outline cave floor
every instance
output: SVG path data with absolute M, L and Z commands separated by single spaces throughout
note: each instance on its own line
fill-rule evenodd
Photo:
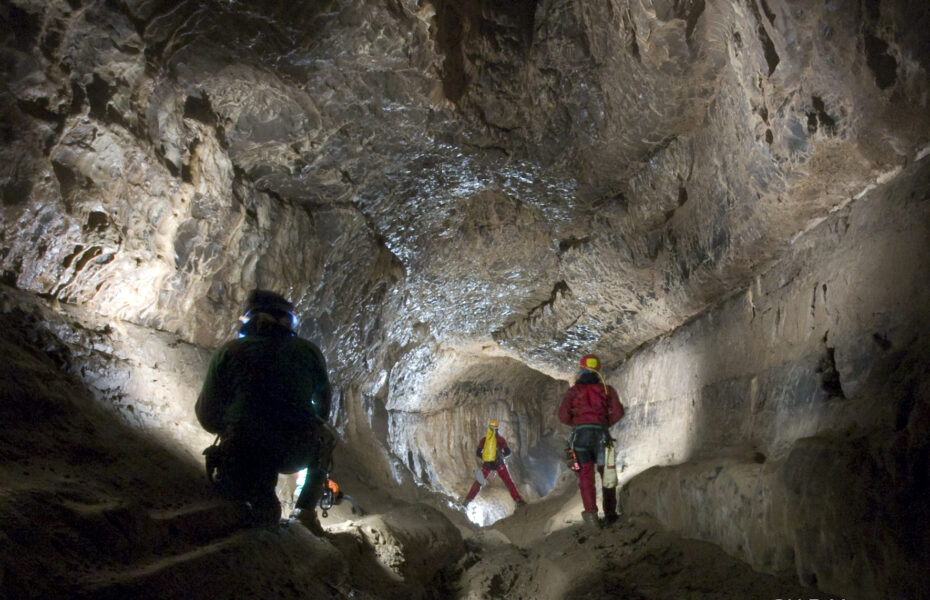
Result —
M 712 599 L 786 598 L 818 597 L 818 590 L 804 589 L 793 576 L 777 577 L 756 572 L 744 563 L 727 555 L 717 547 L 700 541 L 684 539 L 646 519 L 621 517 L 619 521 L 601 530 L 593 530 L 578 522 L 537 539 L 522 548 L 502 543 L 483 544 L 472 551 L 475 563 L 468 568 L 460 583 L 460 598 L 547 598 Z M 527 528 L 541 527 L 543 520 L 533 515 L 534 506 L 529 506 L 527 516 L 518 513 L 509 519 L 523 522 Z
M 212 495 L 197 461 L 160 441 L 144 436 L 101 406 L 66 367 L 67 357 L 54 351 L 54 342 L 23 313 L 0 314 L 5 335 L 0 341 L 0 423 L 0 598 L 211 598 L 608 598 L 762 598 L 811 597 L 793 578 L 778 578 L 758 573 L 709 544 L 683 539 L 643 520 L 623 520 L 606 529 L 591 532 L 576 521 L 570 495 L 529 505 L 487 529 L 467 525 L 461 512 L 421 504 L 407 506 L 355 481 L 353 491 L 371 513 L 359 518 L 340 505 L 324 523 L 330 534 L 320 540 L 295 523 L 248 529 L 239 527 L 236 509 Z

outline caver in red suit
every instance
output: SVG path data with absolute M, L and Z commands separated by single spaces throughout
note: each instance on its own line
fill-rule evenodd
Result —
M 598 524 L 598 508 L 596 502 L 595 479 L 595 467 L 603 479 L 603 466 L 596 464 L 598 453 L 609 435 L 608 428 L 623 418 L 624 410 L 616 391 L 605 383 L 599 374 L 600 362 L 595 355 L 585 355 L 581 361 L 581 372 L 575 384 L 565 393 L 558 411 L 559 421 L 573 427 L 571 447 L 575 452 L 580 469 L 577 473 L 584 510 L 582 517 L 587 522 Z M 609 524 L 617 519 L 615 488 L 602 488 L 605 519 Z
M 500 477 L 508 489 L 513 500 L 520 506 L 525 503 L 515 486 L 504 462 L 504 458 L 508 457 L 511 453 L 506 441 L 502 436 L 497 433 L 498 421 L 490 421 L 488 435 L 493 433 L 496 443 L 496 452 L 492 461 L 483 461 L 481 471 L 485 480 L 491 473 L 496 472 Z M 463 501 L 465 505 L 473 500 L 482 486 L 482 482 L 476 480 Z M 483 456 L 487 436 L 480 439 L 476 453 L 479 458 Z

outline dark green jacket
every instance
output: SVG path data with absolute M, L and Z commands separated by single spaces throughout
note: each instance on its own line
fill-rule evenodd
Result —
M 310 423 L 329 420 L 331 393 L 323 355 L 314 344 L 295 335 L 286 328 L 268 322 L 244 328 L 245 336 L 226 343 L 213 355 L 195 409 L 200 424 L 210 433 L 226 434 L 233 430 L 248 434 L 277 438 L 299 429 L 305 429 Z

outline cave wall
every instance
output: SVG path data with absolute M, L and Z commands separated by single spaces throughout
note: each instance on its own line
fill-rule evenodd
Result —
M 468 446 L 495 405 L 508 414 L 523 462 L 552 433 L 550 407 L 583 353 L 598 352 L 609 366 L 632 358 L 612 377 L 631 405 L 624 429 L 665 432 L 653 442 L 630 435 L 627 474 L 708 454 L 760 455 L 775 462 L 800 438 L 872 418 L 885 424 L 895 417 L 864 405 L 858 367 L 904 345 L 898 337 L 917 304 L 895 303 L 886 316 L 849 324 L 829 307 L 882 305 L 884 298 L 853 300 L 843 277 L 815 270 L 800 249 L 839 217 L 863 209 L 849 200 L 890 181 L 926 154 L 930 15 L 921 3 L 831 1 L 812 5 L 784 0 L 729 2 L 648 0 L 497 2 L 334 0 L 328 2 L 7 0 L 1 3 L 0 266 L 9 285 L 210 348 L 228 338 L 250 287 L 276 288 L 296 300 L 302 333 L 321 345 L 337 386 L 337 425 L 346 443 L 372 459 L 374 478 L 454 490 L 467 483 Z M 725 306 L 664 337 L 755 279 Z M 782 300 L 774 272 L 787 282 L 811 274 Z M 192 403 L 197 385 L 171 393 L 181 402 Z M 743 342 L 771 338 L 774 355 Z M 459 390 L 478 390 L 468 411 Z M 836 403 L 837 385 L 849 403 Z
M 390 416 L 388 446 L 407 462 L 410 469 L 423 482 L 438 488 L 456 498 L 462 498 L 473 480 L 473 473 L 480 461 L 474 456 L 479 440 L 484 437 L 488 422 L 493 419 L 500 422 L 499 433 L 506 439 L 513 454 L 507 465 L 523 495 L 530 499 L 543 496 L 551 490 L 561 464 L 554 449 L 561 448 L 555 406 L 566 384 L 529 369 L 523 364 L 508 358 L 488 359 L 458 355 L 439 356 L 437 370 L 442 374 L 431 379 L 428 386 L 418 392 L 428 397 L 410 401 L 405 407 L 396 402 L 387 405 Z
M 491 3 L 337 1 L 294 9 L 281 3 L 124 1 L 114 3 L 16 0 L 4 4 L 4 197 L 2 266 L 8 282 L 124 319 L 178 333 L 193 342 L 212 347 L 226 337 L 249 286 L 275 287 L 294 293 L 303 316 L 317 320 L 344 349 L 381 332 L 396 346 L 491 339 L 537 370 L 567 378 L 579 351 L 596 351 L 615 363 L 640 344 L 681 324 L 763 269 L 799 230 L 913 158 L 927 144 L 927 50 L 918 32 L 929 17 L 912 3 L 795 5 L 789 2 L 613 2 L 596 4 L 551 0 L 508 6 Z M 335 365 L 355 380 L 375 381 L 398 357 L 362 369 L 358 357 L 379 351 L 370 344 Z M 343 289 L 339 307 L 322 300 L 337 273 L 353 273 L 361 285 Z M 365 233 L 354 253 L 331 247 L 343 225 Z M 345 306 L 386 306 L 380 322 Z M 354 321 L 360 331 L 335 330 Z
M 846 597 L 923 597 L 930 588 L 920 566 L 927 561 L 930 516 L 921 498 L 929 486 L 927 421 L 930 416 L 930 292 L 925 283 L 930 257 L 930 164 L 923 158 L 892 183 L 864 195 L 798 238 L 785 258 L 746 289 L 678 331 L 640 350 L 611 376 L 629 411 L 620 428 L 626 476 L 648 468 L 625 484 L 624 507 L 631 514 L 648 514 L 691 537 L 712 541 L 764 571 L 795 570 L 803 582 Z
M 23 327 L 33 332 L 29 341 L 39 346 L 59 370 L 78 380 L 99 406 L 124 425 L 139 430 L 187 460 L 201 462 L 201 450 L 213 442 L 214 437 L 199 426 L 194 411 L 194 401 L 202 383 L 210 356 L 210 350 L 187 343 L 177 335 L 107 318 L 81 308 L 45 299 L 0 283 L 0 312 L 10 319 L 23 321 Z
M 636 2 L 582 3 L 538 2 L 531 16 L 522 8 L 500 9 L 487 2 L 437 4 L 440 33 L 444 16 L 460 26 L 443 48 L 445 82 L 453 78 L 461 94 L 456 103 L 468 118 L 483 124 L 481 141 L 505 147 L 530 148 L 547 170 L 556 174 L 563 166 L 573 175 L 573 216 L 568 222 L 552 221 L 559 241 L 559 276 L 546 309 L 506 321 L 493 337 L 538 367 L 565 369 L 579 350 L 596 350 L 609 362 L 619 362 L 633 348 L 680 325 L 766 267 L 797 232 L 915 156 L 926 144 L 925 96 L 926 82 L 927 47 L 908 32 L 929 15 L 912 5 L 836 3 L 809 5 L 787 2 Z

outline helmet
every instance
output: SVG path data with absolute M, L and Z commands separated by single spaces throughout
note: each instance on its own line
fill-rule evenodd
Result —
M 496 420 L 491 420 L 489 423 L 489 427 L 495 429 L 497 429 L 499 426 L 499 422 Z
M 296 317 L 293 304 L 277 293 L 265 290 L 256 289 L 251 291 L 247 299 L 244 314 L 247 319 L 258 313 L 265 313 L 279 320 L 283 318 L 289 319 L 292 328 L 296 326 Z
M 581 369 L 585 370 L 600 371 L 600 360 L 596 355 L 592 354 L 587 354 L 581 358 L 580 363 Z

